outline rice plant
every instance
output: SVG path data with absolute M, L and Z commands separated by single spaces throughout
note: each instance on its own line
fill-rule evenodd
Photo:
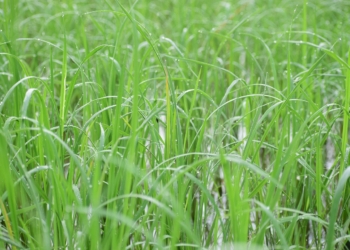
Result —
M 45 1 L 2 0 L 0 26 L 0 249 L 350 249 L 350 206 L 349 169 L 350 41 L 350 2 L 339 0 L 255 1 L 161 0 Z

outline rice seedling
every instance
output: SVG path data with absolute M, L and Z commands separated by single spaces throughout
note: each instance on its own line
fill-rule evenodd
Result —
M 349 136 L 350 70 L 349 3 L 345 1 L 276 1 L 201 1 L 197 0 L 135 1 L 41 1 L 4 0 L 2 4 L 0 40 L 0 249 L 346 249 L 350 240 Z

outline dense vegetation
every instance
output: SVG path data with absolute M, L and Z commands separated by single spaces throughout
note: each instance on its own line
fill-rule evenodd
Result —
M 2 0 L 1 4 L 0 67 L 0 249 L 225 249 L 232 249 L 233 244 L 249 249 L 320 249 L 342 248 L 350 238 L 350 189 L 346 179 L 350 176 L 349 160 L 350 44 L 350 1 L 333 0 L 291 1 L 283 0 L 245 1 L 175 0 L 104 1 L 70 0 L 58 1 Z

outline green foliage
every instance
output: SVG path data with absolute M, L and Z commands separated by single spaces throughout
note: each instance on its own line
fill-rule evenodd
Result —
M 197 0 L 141 1 L 41 1 L 3 0 L 0 26 L 0 249 L 232 249 L 324 249 L 341 248 L 350 238 L 349 144 L 348 140 L 350 95 L 349 18 L 350 4 L 345 1 L 276 1 L 201 1 Z

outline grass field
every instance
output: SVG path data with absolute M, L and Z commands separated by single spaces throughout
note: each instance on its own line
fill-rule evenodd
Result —
M 1 0 L 0 17 L 0 249 L 342 249 L 350 238 L 349 133 L 350 78 L 350 2 L 343 0 L 273 0 L 257 1 L 163 0 L 47 1 Z

